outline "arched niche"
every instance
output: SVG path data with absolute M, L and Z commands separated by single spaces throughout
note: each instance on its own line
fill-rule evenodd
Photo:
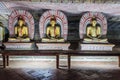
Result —
M 99 24 L 100 24 L 102 32 L 102 35 L 106 35 L 107 33 L 107 22 L 106 18 L 102 13 L 98 12 L 88 12 L 86 13 L 85 13 L 82 17 L 80 21 L 79 28 L 79 33 L 80 39 L 83 39 L 85 34 L 86 34 L 86 28 L 88 24 L 90 24 L 91 19 L 92 17 L 96 17 L 98 25 Z
M 29 34 L 29 38 L 32 39 L 34 38 L 34 19 L 32 15 L 27 11 L 23 10 L 16 10 L 12 11 L 11 15 L 9 17 L 9 27 L 8 28 L 10 33 L 10 37 L 13 37 L 15 34 L 14 30 L 15 32 L 14 28 L 17 22 L 18 17 L 21 16 L 24 18 L 26 25 L 27 23 Z
M 62 12 L 61 11 L 53 10 L 49 10 L 45 12 L 44 12 L 41 17 L 39 23 L 39 30 L 40 38 L 46 37 L 45 36 L 46 32 L 46 28 L 50 21 L 51 16 L 53 16 L 53 14 L 56 18 L 57 24 L 61 25 L 60 26 L 61 32 L 61 37 L 65 39 L 66 40 L 67 40 L 68 30 L 68 23 L 66 15 Z

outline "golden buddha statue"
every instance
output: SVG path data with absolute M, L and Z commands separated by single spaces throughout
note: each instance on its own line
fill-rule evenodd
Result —
M 5 32 L 4 27 L 2 22 L 0 22 L 0 42 L 4 40 L 4 36 Z
M 55 16 L 53 16 L 50 21 L 50 26 L 47 26 L 47 29 L 46 34 L 48 38 L 53 39 L 58 39 L 56 38 L 60 37 L 60 27 L 58 26 L 56 26 L 56 19 L 53 17 Z
M 64 42 L 64 39 L 61 38 L 60 33 L 61 35 L 60 26 L 55 25 L 57 24 L 55 16 L 53 15 L 50 20 L 50 26 L 49 24 L 46 28 L 46 38 L 44 38 L 43 37 L 42 42 Z
M 84 42 L 107 42 L 107 40 L 102 34 L 101 28 L 100 24 L 97 23 L 97 20 L 94 16 L 91 20 L 91 23 L 87 26 L 86 31 L 86 37 L 84 38 Z
M 23 16 L 19 16 L 18 19 L 18 21 L 16 25 L 15 26 L 15 32 L 14 30 L 15 34 L 15 38 L 9 38 L 9 41 L 14 41 L 12 42 L 17 41 L 25 42 L 23 41 L 27 42 L 30 41 L 28 33 L 28 27 L 25 23 L 25 20 L 21 17 Z
M 18 19 L 18 23 L 15 27 L 15 37 L 18 38 L 27 38 L 28 36 L 28 28 L 25 24 L 25 23 L 24 19 L 20 16 Z

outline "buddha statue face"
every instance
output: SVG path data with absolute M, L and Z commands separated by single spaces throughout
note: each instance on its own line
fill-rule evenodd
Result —
M 19 20 L 18 23 L 19 26 L 22 27 L 24 23 L 24 21 L 23 20 Z
M 54 27 L 56 23 L 57 22 L 53 20 L 50 22 L 52 28 L 53 27 Z
M 56 23 L 56 17 L 53 15 L 50 20 L 51 27 L 54 27 Z
M 93 27 L 95 27 L 97 23 L 97 22 L 98 21 L 94 20 L 91 22 Z
M 91 21 L 92 27 L 96 27 L 97 21 L 98 20 L 94 17 L 92 17 Z

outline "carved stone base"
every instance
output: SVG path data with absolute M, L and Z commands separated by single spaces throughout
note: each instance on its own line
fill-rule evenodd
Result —
M 113 44 L 80 44 L 81 50 L 85 50 L 94 51 L 112 51 L 112 50 L 115 45 Z
M 70 44 L 71 43 L 37 43 L 38 49 L 41 50 L 68 50 L 68 48 Z
M 34 50 L 33 44 L 35 43 L 4 43 L 5 47 L 6 45 L 6 50 Z

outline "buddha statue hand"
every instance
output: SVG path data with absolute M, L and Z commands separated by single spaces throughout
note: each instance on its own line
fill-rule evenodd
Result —
M 50 39 L 57 39 L 54 37 L 50 37 Z
M 21 38 L 27 38 L 28 37 L 25 33 Z
M 18 38 L 16 37 L 19 35 L 15 34 L 14 38 Z
M 49 40 L 51 37 L 47 34 L 46 35 L 46 36 Z
M 98 38 L 91 38 L 94 40 L 98 40 Z
M 56 34 L 55 38 L 58 39 L 61 37 L 57 35 Z
M 100 38 L 101 36 L 102 35 L 98 35 L 97 38 Z

